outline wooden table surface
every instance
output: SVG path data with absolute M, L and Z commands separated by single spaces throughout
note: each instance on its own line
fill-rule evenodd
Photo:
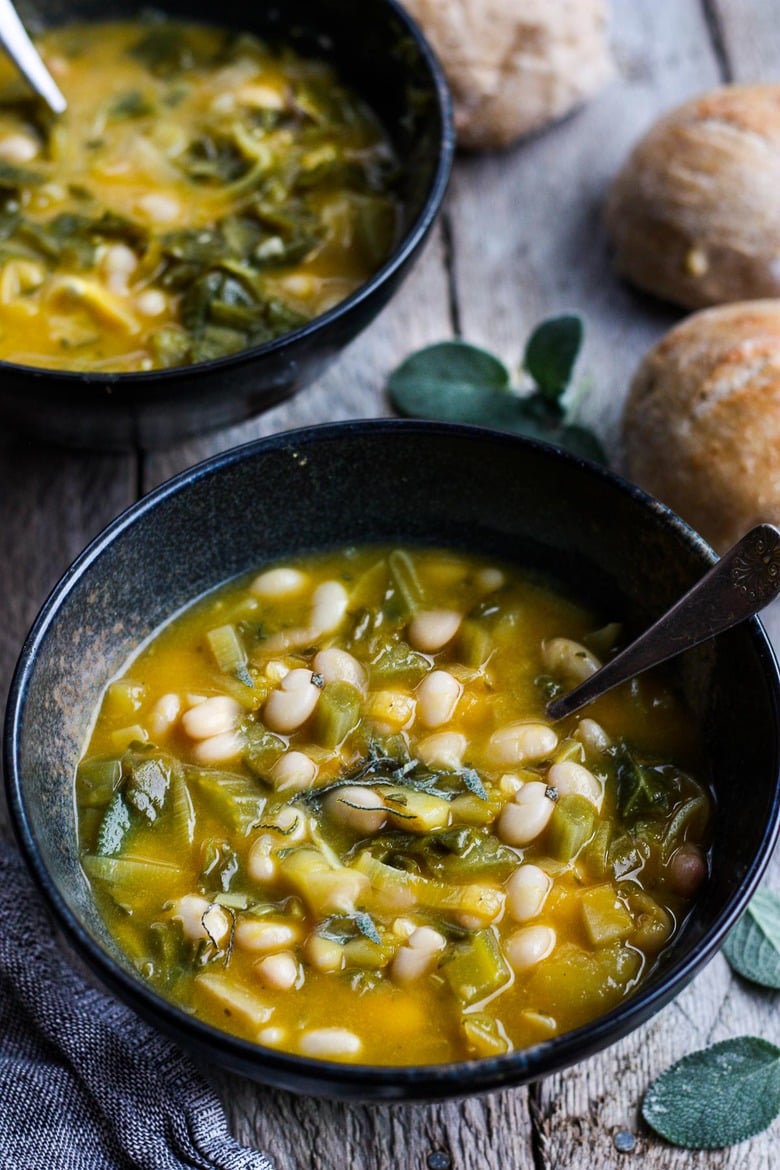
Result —
M 388 371 L 414 348 L 456 335 L 491 348 L 516 368 L 529 330 L 542 317 L 566 310 L 580 310 L 586 318 L 586 342 L 578 373 L 589 386 L 586 416 L 617 456 L 618 421 L 628 381 L 641 355 L 679 315 L 623 287 L 612 274 L 601 219 L 605 189 L 631 143 L 660 112 L 721 81 L 780 80 L 780 0 L 613 0 L 612 36 L 617 66 L 615 81 L 589 107 L 533 140 L 503 154 L 459 159 L 442 218 L 420 262 L 393 303 L 316 385 L 253 423 L 155 454 L 96 455 L 45 449 L 0 434 L 0 562 L 2 569 L 0 636 L 0 701 L 4 696 L 22 639 L 50 587 L 88 540 L 123 508 L 170 475 L 219 450 L 290 426 L 389 413 L 382 388 Z M 649 1082 L 675 1059 L 709 1043 L 749 1032 L 780 1043 L 779 997 L 736 980 L 719 955 L 682 995 L 648 1024 L 600 1056 L 533 1086 L 466 1101 L 430 1106 L 350 1106 L 292 1097 L 226 1076 L 217 1082 L 237 1136 L 271 1153 L 279 1170 L 542 1170 L 641 1166 L 645 1169 L 774 1170 L 780 1165 L 780 1122 L 763 1135 L 724 1152 L 698 1153 L 674 1150 L 652 1137 L 638 1119 L 638 1105 Z M 633 1153 L 619 1153 L 614 1136 L 625 1129 L 637 1136 Z M 776 647 L 780 647 L 780 610 L 767 616 Z M 776 858 L 768 880 L 780 888 L 780 859 Z

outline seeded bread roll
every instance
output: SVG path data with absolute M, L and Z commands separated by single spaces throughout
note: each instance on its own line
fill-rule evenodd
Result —
M 603 85 L 613 72 L 607 37 L 607 0 L 404 0 L 406 8 L 419 21 L 442 62 L 453 92 L 456 127 L 460 145 L 470 149 L 500 148 L 568 113 L 589 98 Z
M 691 309 L 732 301 L 780 295 L 780 85 L 726 86 L 688 102 L 657 122 L 634 149 L 613 184 L 607 207 L 607 227 L 615 247 L 616 265 L 620 273 L 642 289 Z
M 645 356 L 634 378 L 625 409 L 623 432 L 627 470 L 632 479 L 676 510 L 717 549 L 723 552 L 753 525 L 765 521 L 780 525 L 780 300 L 762 300 L 717 307 L 694 314 L 670 332 Z

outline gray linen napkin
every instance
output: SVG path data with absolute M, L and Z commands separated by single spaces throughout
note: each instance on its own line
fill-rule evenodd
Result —
M 58 948 L 47 912 L 17 854 L 0 838 L 0 1170 L 273 1170 L 266 1155 L 239 1146 L 230 1135 L 217 1097 L 184 1054 L 125 1007 L 88 986 L 68 964 Z

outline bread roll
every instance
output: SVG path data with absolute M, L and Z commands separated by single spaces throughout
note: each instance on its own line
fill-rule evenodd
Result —
M 657 122 L 634 149 L 614 182 L 607 204 L 607 227 L 615 246 L 617 270 L 635 284 L 659 297 L 693 308 L 738 300 L 780 296 L 780 85 L 726 86 L 688 102 Z
M 643 359 L 634 378 L 625 408 L 623 432 L 627 473 L 630 478 L 673 508 L 721 552 L 755 524 L 766 521 L 780 525 L 780 299 L 732 304 L 698 312 L 670 331 Z
M 404 0 L 405 6 L 420 23 L 440 58 L 453 92 L 456 128 L 460 145 L 470 149 L 500 148 L 568 113 L 597 91 L 613 72 L 606 33 L 607 16 L 606 0 Z

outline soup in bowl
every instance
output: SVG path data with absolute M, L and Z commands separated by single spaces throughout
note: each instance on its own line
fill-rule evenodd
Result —
M 615 476 L 543 446 L 467 428 L 375 421 L 276 436 L 210 461 L 164 486 L 125 514 L 84 555 L 50 600 L 24 649 L 10 704 L 7 747 L 11 801 L 25 853 L 71 939 L 115 992 L 193 1049 L 263 1081 L 326 1094 L 376 1098 L 451 1096 L 536 1078 L 617 1039 L 669 999 L 712 954 L 755 886 L 777 835 L 777 680 L 772 654 L 756 621 L 686 655 L 666 674 L 643 678 L 560 725 L 546 719 L 545 704 L 662 611 L 706 569 L 713 555 L 678 519 Z
M 199 431 L 240 421 L 288 396 L 312 379 L 381 310 L 419 250 L 444 196 L 454 148 L 448 93 L 440 69 L 419 30 L 395 0 L 368 0 L 356 8 L 342 0 L 325 6 L 306 0 L 254 8 L 228 3 L 219 10 L 170 0 L 163 14 L 142 15 L 133 4 L 79 0 L 65 13 L 51 0 L 22 11 L 69 105 L 57 119 L 28 93 L 7 62 L 0 71 L 0 410 L 15 426 L 36 435 L 83 446 L 159 446 Z

